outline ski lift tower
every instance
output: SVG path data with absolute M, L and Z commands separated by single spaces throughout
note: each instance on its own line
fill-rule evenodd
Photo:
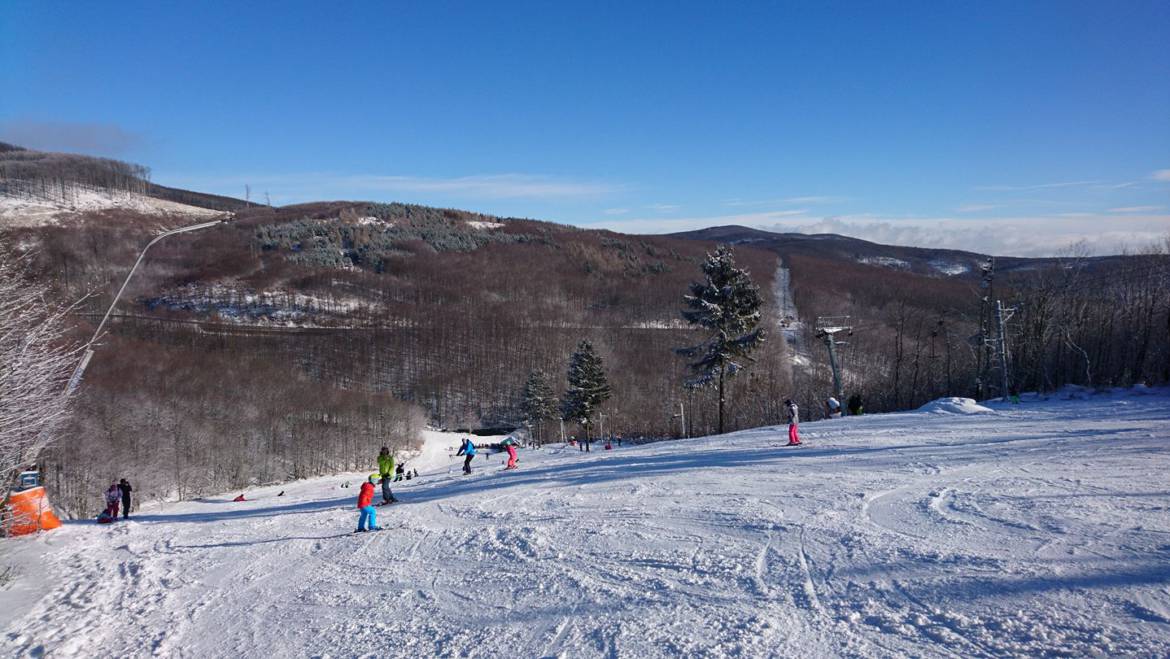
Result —
M 849 323 L 849 316 L 831 316 L 827 317 L 817 317 L 815 337 L 823 339 L 828 350 L 834 382 L 834 394 L 838 401 L 843 404 L 844 398 L 842 382 L 836 349 L 836 345 L 846 345 L 846 342 L 837 340 L 837 335 L 842 333 L 846 336 L 851 336 L 853 328 Z

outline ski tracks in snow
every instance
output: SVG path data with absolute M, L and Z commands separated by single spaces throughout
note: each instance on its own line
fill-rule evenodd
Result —
M 1170 425 L 1164 397 L 1123 406 L 1101 403 L 1053 404 L 972 417 L 906 414 L 808 424 L 808 446 L 799 451 L 770 448 L 783 429 L 761 429 L 698 442 L 671 442 L 599 453 L 527 451 L 519 471 L 462 478 L 429 475 L 398 490 L 402 503 L 377 509 L 383 531 L 355 535 L 351 489 L 337 489 L 339 477 L 289 485 L 280 503 L 263 489 L 244 505 L 218 501 L 182 503 L 111 527 L 72 523 L 55 535 L 44 565 L 59 575 L 56 585 L 5 632 L 2 648 L 17 656 L 403 656 L 643 657 L 663 655 L 849 657 L 1161 654 L 1170 642 L 1170 504 L 1164 481 Z

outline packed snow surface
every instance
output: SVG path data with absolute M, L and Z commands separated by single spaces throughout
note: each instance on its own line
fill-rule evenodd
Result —
M 805 423 L 803 448 L 784 448 L 786 427 L 768 427 L 719 437 L 583 452 L 569 446 L 521 451 L 520 470 L 503 473 L 501 455 L 475 459 L 475 473 L 464 478 L 443 445 L 423 477 L 395 487 L 401 503 L 378 509 L 381 532 L 354 535 L 358 474 L 253 490 L 244 504 L 223 497 L 152 508 L 109 527 L 81 521 L 38 538 L 4 541 L 26 573 L 13 589 L 43 578 L 39 599 L 0 590 L 0 610 L 21 606 L 0 638 L 0 651 L 9 656 L 389 656 L 594 657 L 695 656 L 1166 656 L 1170 643 L 1170 394 L 1112 394 L 1081 400 L 1028 401 L 978 414 L 905 413 Z

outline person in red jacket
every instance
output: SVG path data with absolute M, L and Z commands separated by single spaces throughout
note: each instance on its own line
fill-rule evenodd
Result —
M 374 485 L 375 480 L 379 478 L 379 474 L 371 474 L 366 483 L 361 484 L 357 505 L 360 512 L 358 526 L 356 532 L 361 532 L 382 530 L 377 524 L 376 515 L 376 511 L 373 505 L 373 500 L 375 489 Z

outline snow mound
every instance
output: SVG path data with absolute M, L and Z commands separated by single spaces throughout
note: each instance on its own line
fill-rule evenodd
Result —
M 958 397 L 947 397 L 935 400 L 919 408 L 918 411 L 923 412 L 953 414 L 965 414 L 963 415 L 990 413 L 994 411 L 989 408 L 978 404 L 974 399 Z

